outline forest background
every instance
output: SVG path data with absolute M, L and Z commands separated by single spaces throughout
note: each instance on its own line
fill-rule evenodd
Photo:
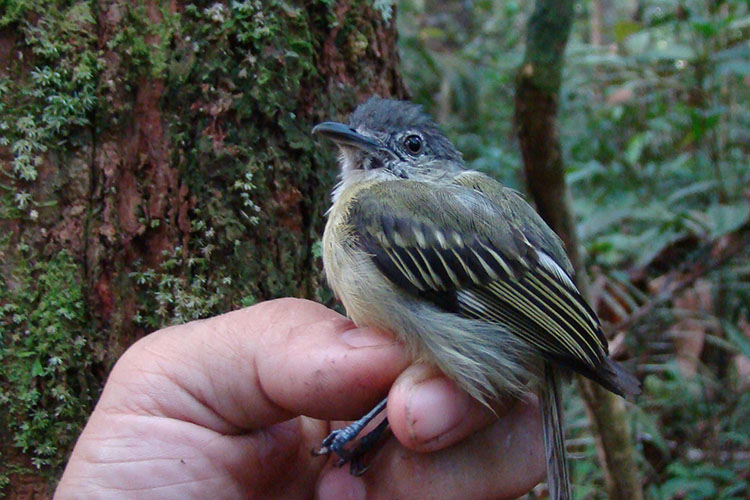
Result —
M 303 296 L 334 304 L 321 272 L 319 245 L 328 194 L 335 177 L 332 152 L 313 143 L 308 130 L 319 120 L 343 117 L 369 93 L 413 98 L 437 118 L 472 167 L 489 173 L 524 192 L 524 164 L 519 145 L 516 95 L 534 3 L 493 0 L 450 2 L 424 1 L 206 2 L 55 1 L 0 0 L 0 319 L 0 491 L 16 498 L 49 493 L 115 359 L 135 339 L 162 326 L 216 314 L 281 295 Z M 614 352 L 632 367 L 644 384 L 644 396 L 626 409 L 639 477 L 646 499 L 738 499 L 750 497 L 750 109 L 750 1 L 588 0 L 568 3 L 574 20 L 566 48 L 557 108 L 557 130 L 592 301 L 605 322 Z M 573 385 L 565 400 L 576 499 L 607 498 L 607 469 L 597 461 L 597 433 Z M 545 498 L 543 486 L 528 497 Z

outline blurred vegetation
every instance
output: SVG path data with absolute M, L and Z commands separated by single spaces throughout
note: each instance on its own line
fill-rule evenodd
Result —
M 750 216 L 750 2 L 738 1 L 592 0 L 576 3 L 577 18 L 568 47 L 560 103 L 559 122 L 568 182 L 572 189 L 579 230 L 599 312 L 614 332 L 620 322 L 628 325 L 623 347 L 634 360 L 631 364 L 644 381 L 644 394 L 630 410 L 648 499 L 737 499 L 750 497 L 750 369 L 750 249 L 746 246 L 726 260 L 712 260 L 723 241 L 733 241 Z M 521 162 L 513 122 L 513 101 L 516 72 L 522 59 L 525 28 L 533 2 L 486 0 L 454 2 L 449 7 L 431 0 L 403 0 L 398 4 L 402 68 L 412 96 L 438 118 L 464 155 L 469 167 L 489 172 L 510 186 L 522 189 Z M 574 454 L 573 475 L 577 499 L 604 498 L 604 480 L 596 462 L 595 444 L 581 403 L 571 391 L 566 405 L 569 445 Z M 684 278 L 690 280 L 684 290 L 656 303 L 653 298 Z M 651 312 L 638 318 L 644 306 Z M 530 497 L 544 496 L 539 488 Z

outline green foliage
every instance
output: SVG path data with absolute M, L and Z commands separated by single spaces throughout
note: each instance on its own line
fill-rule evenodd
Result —
M 92 384 L 91 328 L 83 297 L 81 266 L 68 253 L 54 250 L 50 256 L 19 241 L 19 233 L 2 237 L 0 255 L 3 265 L 0 290 L 0 423 L 7 448 L 17 446 L 43 475 L 62 464 L 89 410 L 97 389 Z M 14 30 L 20 35 L 0 83 L 0 145 L 12 159 L 2 164 L 3 179 L 0 183 L 0 219 L 14 219 L 30 225 L 36 224 L 41 210 L 55 203 L 48 197 L 55 187 L 55 181 L 48 176 L 41 183 L 40 174 L 51 154 L 63 163 L 81 143 L 81 131 L 91 126 L 91 115 L 98 105 L 97 86 L 101 63 L 95 44 L 93 1 L 36 2 L 7 0 L 3 4 L 0 27 Z M 10 464 L 2 463 L 0 473 L 0 484 L 7 482 Z
M 108 43 L 108 48 L 123 56 L 122 64 L 136 73 L 153 78 L 162 78 L 167 68 L 167 61 L 171 39 L 174 27 L 170 21 L 177 18 L 170 15 L 166 7 L 162 8 L 160 12 L 161 22 L 150 19 L 145 5 L 140 2 L 136 4 L 128 4 L 125 9 L 124 17 L 118 31 Z M 127 79 L 125 83 L 131 85 L 131 80 Z
M 390 21 L 393 15 L 394 0 L 373 0 L 372 3 L 375 10 L 379 12 L 381 16 L 386 22 Z
M 430 7 L 415 1 L 401 1 L 399 7 L 399 28 L 403 58 L 402 63 L 403 72 L 415 100 L 424 104 L 430 109 L 464 156 L 468 167 L 491 173 L 506 184 L 515 187 L 522 187 L 517 174 L 521 166 L 519 155 L 511 140 L 513 136 L 513 104 L 515 73 L 523 59 L 523 27 L 533 8 L 533 3 L 503 2 L 452 3 L 451 16 L 426 16 L 421 9 Z M 422 19 L 422 23 L 416 24 L 414 19 Z
M 689 380 L 682 376 L 676 366 L 670 364 L 660 377 L 652 376 L 646 379 L 644 400 L 638 417 L 635 421 L 637 429 L 645 427 L 650 431 L 644 435 L 644 447 L 654 442 L 662 442 L 663 459 L 645 464 L 649 475 L 655 478 L 649 487 L 649 497 L 656 499 L 688 498 L 693 499 L 743 499 L 748 492 L 746 479 L 742 476 L 746 471 L 747 461 L 732 450 L 747 448 L 750 444 L 746 429 L 750 427 L 750 415 L 747 394 L 724 390 L 711 374 L 705 373 L 704 378 Z
M 310 271 L 317 263 L 313 244 L 321 235 L 326 198 L 320 193 L 333 183 L 334 168 L 322 175 L 316 166 L 331 163 L 325 151 L 311 143 L 309 133 L 312 123 L 297 117 L 297 110 L 315 95 L 329 93 L 327 106 L 316 111 L 320 118 L 332 116 L 341 102 L 355 102 L 357 89 L 322 89 L 325 80 L 318 70 L 326 27 L 337 29 L 336 44 L 354 67 L 374 49 L 369 41 L 376 35 L 370 30 L 372 1 L 364 0 L 338 20 L 332 1 L 295 5 L 288 2 L 251 0 L 225 3 L 188 3 L 177 13 L 160 12 L 160 20 L 137 3 L 124 10 L 122 25 L 107 47 L 121 55 L 119 72 L 123 87 L 144 77 L 163 79 L 162 112 L 174 150 L 172 161 L 193 198 L 189 208 L 190 232 L 183 245 L 163 253 L 164 260 L 150 268 L 139 262 L 131 275 L 138 293 L 137 322 L 148 329 L 218 313 L 274 296 L 314 296 L 330 300 L 330 294 L 321 289 L 322 277 Z M 129 110 L 108 110 L 114 123 L 127 123 Z M 174 220 L 151 221 L 144 215 L 140 221 L 148 229 L 161 224 L 174 227 Z M 388 10 L 389 2 L 379 2 L 376 7 Z M 303 227 L 315 228 L 308 234 L 300 234 Z M 368 85 L 366 74 L 360 85 Z
M 45 262 L 20 261 L 9 278 L 0 278 L 0 424 L 3 430 L 3 436 L 29 456 L 35 468 L 59 466 L 66 456 L 90 410 L 96 389 L 91 387 L 93 355 L 89 345 L 91 331 L 84 301 L 84 293 L 81 283 L 81 268 L 66 251 L 61 251 Z M 0 479 L 10 471 L 0 469 Z
M 224 297 L 230 294 L 232 280 L 231 276 L 216 277 L 211 272 L 211 259 L 215 246 L 214 242 L 215 232 L 205 227 L 205 223 L 199 219 L 193 222 L 193 233 L 201 248 L 200 257 L 190 256 L 179 247 L 170 252 L 164 251 L 158 270 L 148 269 L 132 273 L 131 277 L 142 292 L 134 321 L 150 330 L 154 330 L 167 325 L 184 323 L 192 320 L 210 316 Z M 241 299 L 243 306 L 252 305 L 256 300 L 250 295 Z
M 700 2 L 686 2 L 675 18 L 672 3 L 647 2 L 640 30 L 629 24 L 627 34 L 620 32 L 620 49 L 615 53 L 578 43 L 571 47 L 561 115 L 567 124 L 561 129 L 570 151 L 571 184 L 585 196 L 576 196 L 576 210 L 582 217 L 581 233 L 594 262 L 610 267 L 630 263 L 642 264 L 661 248 L 685 234 L 714 237 L 747 218 L 743 189 L 750 177 L 747 167 L 747 127 L 750 123 L 748 108 L 736 105 L 749 97 L 741 71 L 750 52 L 747 43 L 748 10 L 745 2 L 726 2 L 724 8 L 711 12 Z M 608 213 L 589 218 L 584 215 L 603 208 Z M 573 134 L 577 130 L 588 130 L 588 134 Z
M 24 21 L 31 15 L 40 13 L 44 10 L 42 4 L 35 0 L 0 0 L 0 28 L 4 28 L 10 25 Z
M 13 157 L 12 165 L 11 186 L 1 184 L 0 218 L 25 217 L 35 220 L 38 214 L 37 209 L 45 200 L 35 200 L 30 193 L 29 184 L 37 179 L 38 169 L 43 161 L 43 155 L 49 151 L 59 152 L 77 145 L 75 132 L 90 124 L 90 114 L 97 105 L 97 83 L 101 65 L 94 43 L 92 2 L 48 2 L 42 10 L 38 2 L 8 2 L 6 14 L 0 20 L 0 26 L 19 23 L 25 47 L 36 65 L 28 71 L 23 67 L 23 57 L 14 58 L 8 68 L 12 75 L 0 80 L 0 146 L 8 146 Z M 33 12 L 36 21 L 32 23 L 28 18 Z
M 291 232 L 278 232 L 283 214 L 274 213 L 273 207 L 287 199 L 308 205 L 310 213 L 322 213 L 321 199 L 313 199 L 314 165 L 324 163 L 308 137 L 311 124 L 300 121 L 295 114 L 299 98 L 319 83 L 313 25 L 320 22 L 310 11 L 280 1 L 264 2 L 252 1 L 186 5 L 183 13 L 166 17 L 161 24 L 153 24 L 135 7 L 130 13 L 133 34 L 141 34 L 140 23 L 159 35 L 161 44 L 171 48 L 159 72 L 165 78 L 164 102 L 173 142 L 179 146 L 174 158 L 182 179 L 198 199 L 190 213 L 192 228 L 187 247 L 174 249 L 158 269 L 134 273 L 142 296 L 137 320 L 153 327 L 212 314 L 255 302 L 257 297 L 311 294 L 311 289 L 298 286 L 301 266 L 312 261 L 310 246 L 300 245 L 300 235 L 292 228 L 297 222 L 289 221 Z M 134 35 L 126 35 L 117 40 L 119 50 L 128 45 L 134 54 L 139 54 L 141 41 Z M 156 67 L 139 56 L 130 61 L 130 71 L 139 72 Z M 261 241 L 265 248 L 277 248 L 279 255 L 256 251 Z M 312 185 L 306 195 L 287 187 Z M 187 258 L 182 255 L 200 255 L 200 258 Z

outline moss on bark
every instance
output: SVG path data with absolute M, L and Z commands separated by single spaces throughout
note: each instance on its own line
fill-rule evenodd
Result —
M 394 20 L 385 21 L 370 1 L 264 2 L 173 2 L 108 0 L 39 2 L 13 0 L 0 19 L 0 53 L 10 64 L 0 70 L 0 167 L 4 173 L 0 207 L 0 278 L 4 292 L 0 296 L 0 339 L 4 352 L 22 351 L 21 331 L 31 328 L 30 315 L 44 293 L 41 276 L 58 276 L 68 288 L 57 296 L 79 296 L 65 330 L 66 342 L 82 337 L 86 347 L 62 358 L 64 369 L 84 377 L 78 386 L 45 371 L 54 355 L 38 350 L 26 357 L 18 355 L 8 367 L 15 377 L 29 375 L 24 389 L 2 378 L 4 444 L 13 442 L 21 425 L 53 409 L 44 401 L 25 407 L 19 403 L 32 389 L 47 394 L 57 382 L 65 388 L 67 401 L 79 403 L 79 413 L 64 417 L 69 430 L 54 452 L 5 445 L 0 481 L 12 481 L 6 492 L 17 494 L 34 489 L 16 473 L 36 460 L 50 478 L 55 476 L 113 360 L 135 339 L 161 326 L 215 314 L 270 298 L 288 295 L 330 300 L 314 250 L 324 223 L 323 215 L 335 176 L 333 158 L 313 144 L 308 131 L 321 119 L 341 118 L 368 94 L 405 95 L 398 71 Z

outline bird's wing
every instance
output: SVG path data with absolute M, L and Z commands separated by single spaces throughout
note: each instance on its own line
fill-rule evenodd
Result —
M 515 192 L 486 177 L 481 182 L 481 190 L 474 185 L 478 173 L 460 174 L 452 184 L 408 185 L 419 181 L 405 180 L 372 184 L 356 195 L 349 209 L 349 220 L 358 237 L 358 243 L 390 281 L 406 292 L 432 302 L 438 307 L 463 316 L 501 324 L 539 350 L 546 356 L 593 377 L 607 355 L 607 343 L 596 316 L 579 293 L 569 275 L 571 267 L 558 238 L 525 201 Z

